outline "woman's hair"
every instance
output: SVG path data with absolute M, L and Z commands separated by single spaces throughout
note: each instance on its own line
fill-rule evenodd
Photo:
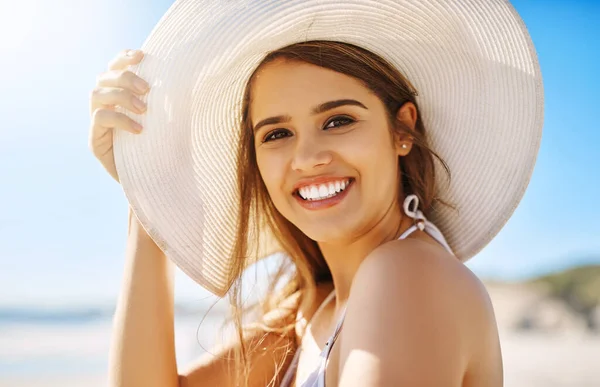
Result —
M 309 41 L 291 45 L 269 53 L 250 77 L 244 92 L 241 122 L 241 133 L 237 158 L 237 175 L 240 195 L 239 222 L 233 256 L 233 266 L 230 273 L 233 283 L 230 294 L 234 320 L 241 344 L 235 358 L 237 385 L 246 386 L 250 367 L 249 354 L 257 349 L 244 344 L 242 339 L 250 329 L 257 329 L 265 334 L 274 332 L 280 335 L 282 345 L 294 346 L 295 341 L 288 339 L 293 335 L 297 312 L 314 303 L 316 284 L 332 280 L 330 271 L 317 244 L 281 215 L 272 202 L 260 175 L 255 152 L 255 141 L 250 114 L 253 81 L 258 70 L 267 64 L 277 60 L 299 61 L 335 71 L 359 80 L 381 100 L 386 108 L 390 129 L 395 140 L 401 135 L 412 138 L 413 146 L 409 154 L 398 159 L 400 173 L 398 177 L 399 193 L 414 194 L 419 198 L 420 208 L 426 216 L 437 201 L 441 202 L 437 196 L 435 159 L 437 159 L 449 179 L 449 170 L 441 158 L 430 149 L 416 100 L 417 92 L 411 84 L 399 71 L 378 55 L 352 44 L 330 41 Z M 247 257 L 251 254 L 249 246 L 258 246 L 259 227 L 268 227 L 290 259 L 282 262 L 269 285 L 268 297 L 252 307 L 241 307 L 241 280 Z M 396 120 L 396 113 L 407 101 L 417 106 L 417 118 L 414 130 Z M 242 314 L 256 312 L 258 323 L 251 328 L 242 326 Z M 278 374 L 273 383 L 282 376 Z

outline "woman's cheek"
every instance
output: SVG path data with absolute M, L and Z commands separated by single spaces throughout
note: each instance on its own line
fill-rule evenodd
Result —
M 257 154 L 257 163 L 261 177 L 265 185 L 270 196 L 276 207 L 280 207 L 278 206 L 283 196 L 283 185 L 285 176 L 282 169 L 281 160 L 277 160 L 277 158 L 272 156 Z

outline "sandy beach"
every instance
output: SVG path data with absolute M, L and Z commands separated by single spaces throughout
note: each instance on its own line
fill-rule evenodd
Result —
M 599 366 L 600 342 L 600 337 L 589 336 L 573 337 L 565 336 L 561 337 L 505 335 L 502 340 L 505 372 L 505 387 L 600 387 L 600 370 Z M 12 376 L 0 378 L 0 386 L 5 387 L 97 387 L 105 386 L 106 381 L 104 372 L 91 373 L 80 375 L 48 375 Z
M 600 387 L 600 335 L 588 333 L 576 322 L 564 320 L 564 316 L 555 304 L 546 307 L 546 320 L 554 323 L 555 329 L 543 331 L 513 329 L 518 319 L 536 301 L 536 293 L 514 286 L 489 286 L 490 293 L 498 321 L 502 346 L 506 387 Z M 27 324 L 0 325 L 0 387 L 100 387 L 106 385 L 106 371 L 111 329 L 110 318 L 96 323 L 74 324 L 62 324 L 56 323 L 43 325 Z M 203 347 L 210 348 L 215 341 L 221 322 L 219 318 L 208 319 L 199 327 L 203 314 L 176 318 L 176 343 L 178 362 L 181 366 L 204 353 Z

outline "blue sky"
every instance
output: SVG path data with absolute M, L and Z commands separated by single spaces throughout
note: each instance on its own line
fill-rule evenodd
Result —
M 139 48 L 152 28 L 170 5 L 170 1 L 110 0 L 95 2 L 22 0 L 0 3 L 0 81 L 3 91 L 0 97 L 0 304 L 81 304 L 114 301 L 120 286 L 125 245 L 127 204 L 121 190 L 94 159 L 87 146 L 89 120 L 88 99 L 96 77 L 122 48 Z M 537 49 L 545 84 L 546 115 L 542 146 L 530 186 L 515 214 L 494 241 L 467 264 L 480 276 L 518 279 L 587 262 L 600 263 L 600 151 L 600 132 L 595 113 L 598 109 L 600 34 L 600 2 L 578 1 L 520 0 L 513 2 L 529 29 Z M 204 296 L 206 292 L 179 273 L 176 296 L 182 300 Z

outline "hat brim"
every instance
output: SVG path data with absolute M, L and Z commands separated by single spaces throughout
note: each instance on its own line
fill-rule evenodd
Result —
M 190 277 L 216 295 L 223 296 L 231 285 L 227 275 L 236 236 L 238 197 L 236 169 L 236 151 L 239 140 L 242 94 L 250 75 L 268 52 L 300 41 L 329 40 L 355 44 L 383 57 L 400 70 L 418 90 L 417 100 L 432 148 L 445 160 L 453 177 L 443 198 L 455 206 L 455 210 L 444 207 L 436 208 L 431 219 L 441 230 L 458 258 L 465 262 L 488 244 L 509 219 L 520 201 L 530 180 L 540 144 L 543 122 L 543 90 L 540 69 L 531 39 L 520 17 L 509 3 L 502 0 L 468 1 L 449 0 L 393 1 L 374 0 L 208 1 L 180 0 L 175 2 L 154 29 L 142 47 L 146 57 L 133 70 L 152 85 L 151 92 L 145 97 L 148 107 L 144 116 L 125 112 L 145 127 L 140 136 L 117 130 L 114 137 L 115 162 L 123 190 L 136 216 L 161 249 Z M 256 258 L 277 250 L 276 244 L 271 243 Z M 447 183 L 439 172 L 440 186 Z

